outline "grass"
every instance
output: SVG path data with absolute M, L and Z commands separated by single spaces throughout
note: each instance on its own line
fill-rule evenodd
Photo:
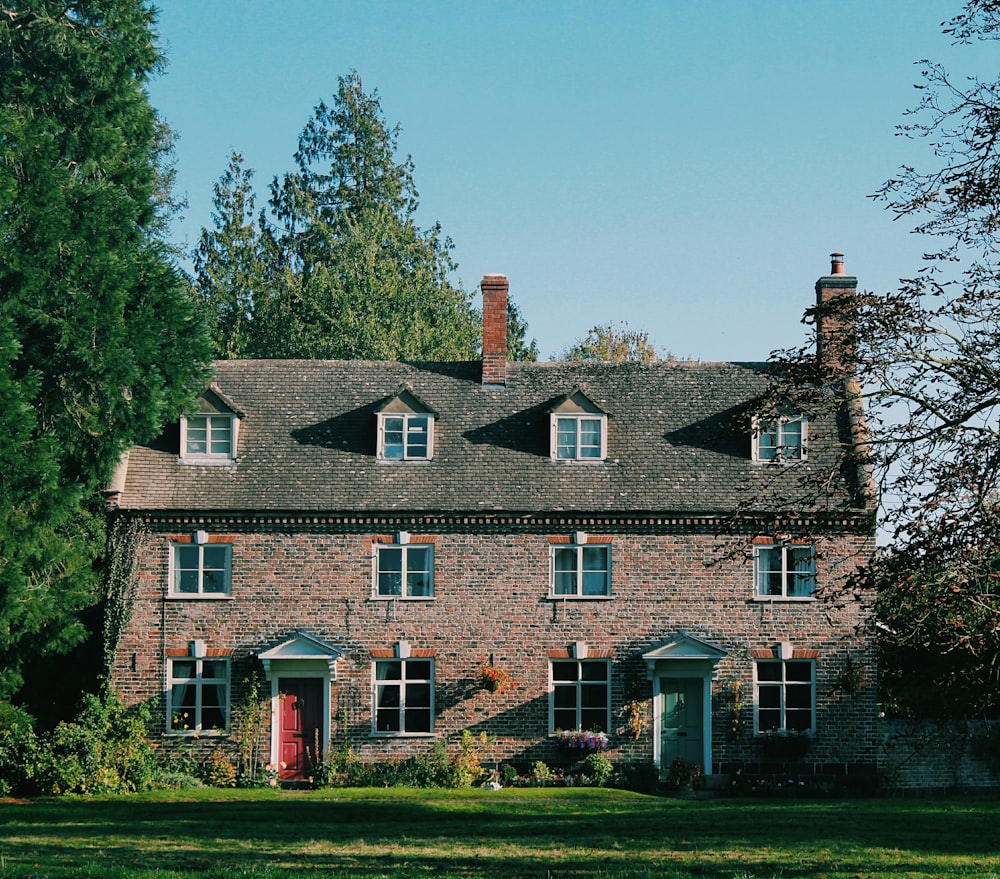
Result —
M 495 792 L 398 789 L 330 790 L 318 792 L 210 790 L 163 792 L 116 798 L 59 798 L 29 801 L 0 801 L 0 879 L 29 876 L 123 879 L 288 879 L 304 876 L 362 879 L 409 877 L 515 879 L 653 879 L 936 879 L 940 877 L 1000 878 L 1000 801 L 995 799 L 737 800 L 679 800 L 597 789 L 520 789 Z

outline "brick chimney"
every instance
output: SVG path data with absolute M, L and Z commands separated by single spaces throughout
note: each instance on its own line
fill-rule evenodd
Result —
M 483 305 L 482 385 L 487 386 L 504 386 L 506 382 L 507 340 L 507 318 L 508 278 L 503 274 L 488 274 L 483 277 L 481 285 Z
M 831 274 L 819 278 L 816 283 L 816 305 L 812 312 L 816 322 L 816 350 L 817 362 L 822 374 L 827 377 L 842 376 L 852 371 L 857 351 L 855 325 L 857 278 L 845 274 L 843 253 L 836 252 L 831 254 Z

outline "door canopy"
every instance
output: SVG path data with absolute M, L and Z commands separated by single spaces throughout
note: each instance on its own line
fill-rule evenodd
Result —
M 648 673 L 651 678 L 660 662 L 672 662 L 681 661 L 706 663 L 714 675 L 720 661 L 728 655 L 728 651 L 722 646 L 680 630 L 658 646 L 642 654 L 642 658 L 646 661 Z
M 287 668 L 287 663 L 292 662 L 300 663 L 307 662 L 311 665 L 318 665 L 326 664 L 330 680 L 336 680 L 336 661 L 345 655 L 345 650 L 312 633 L 299 629 L 278 644 L 262 652 L 258 656 L 264 668 L 265 676 L 270 680 L 273 670 L 283 666 Z

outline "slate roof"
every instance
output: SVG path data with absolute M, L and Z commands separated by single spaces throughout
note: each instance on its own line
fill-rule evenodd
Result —
M 241 412 L 237 463 L 233 466 L 208 466 L 179 462 L 179 426 L 173 425 L 157 441 L 132 449 L 119 507 L 139 511 L 234 511 L 483 513 L 487 511 L 711 514 L 730 513 L 754 491 L 760 508 L 795 508 L 797 503 L 779 499 L 793 480 L 821 462 L 820 425 L 810 424 L 810 461 L 792 466 L 753 464 L 744 413 L 748 402 L 768 385 L 769 365 L 760 363 L 699 363 L 602 364 L 557 362 L 509 364 L 506 388 L 482 387 L 480 363 L 400 363 L 394 361 L 218 361 L 212 385 Z M 433 461 L 383 461 L 376 458 L 376 411 L 405 384 L 436 413 Z M 607 461 L 581 463 L 551 461 L 549 410 L 577 386 L 608 415 Z M 838 492 L 833 506 L 850 508 L 848 492 Z

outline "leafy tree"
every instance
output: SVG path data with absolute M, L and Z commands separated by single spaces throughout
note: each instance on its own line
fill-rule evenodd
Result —
M 591 328 L 586 336 L 564 351 L 562 359 L 570 361 L 650 362 L 660 359 L 657 350 L 649 341 L 647 331 L 630 329 L 627 323 L 620 324 L 610 323 Z
M 851 398 L 865 401 L 870 429 L 863 460 L 844 460 L 842 466 L 871 466 L 881 490 L 883 528 L 892 542 L 852 585 L 876 588 L 886 699 L 905 710 L 940 713 L 962 716 L 1000 713 L 1000 595 L 997 584 L 998 487 L 1000 483 L 1000 151 L 1000 80 L 955 80 L 939 65 L 924 61 L 920 101 L 900 128 L 905 136 L 928 139 L 934 160 L 929 171 L 906 165 L 875 194 L 896 217 L 912 221 L 916 232 L 937 243 L 913 277 L 888 293 L 861 292 L 853 301 L 842 297 L 815 309 L 814 317 L 852 330 L 841 342 L 856 351 L 854 376 L 844 383 L 834 370 L 819 374 L 820 382 L 800 381 L 800 409 L 851 406 Z M 995 0 L 972 0 L 943 29 L 959 43 L 1000 36 L 1000 4 Z M 783 359 L 793 378 L 804 379 L 813 361 L 810 352 L 787 353 Z M 921 689 L 933 692 L 932 700 L 917 697 Z
M 507 361 L 523 361 L 534 362 L 538 360 L 539 352 L 536 338 L 527 343 L 528 326 L 515 302 L 509 296 L 507 308 Z
M 134 441 L 156 435 L 164 419 L 176 414 L 203 380 L 209 340 L 161 236 L 171 203 L 164 160 L 171 138 L 148 101 L 144 86 L 162 61 L 155 44 L 152 12 L 139 0 L 26 0 L 0 12 L 0 385 L 2 389 L 0 459 L 0 698 L 9 696 L 20 684 L 23 664 L 33 656 L 67 649 L 83 635 L 73 612 L 94 600 L 94 561 L 101 545 L 100 517 L 90 515 L 123 450 Z

